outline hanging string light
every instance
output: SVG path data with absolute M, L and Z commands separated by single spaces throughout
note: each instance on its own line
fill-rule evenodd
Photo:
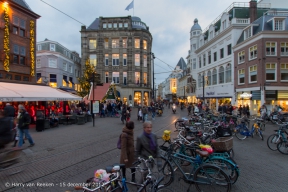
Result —
M 9 20 L 8 9 L 6 5 L 4 8 L 4 23 L 5 21 L 4 28 L 4 51 L 5 55 L 4 64 L 4 70 L 8 72 L 10 71 L 9 64 L 10 66 L 10 58 L 9 54 L 10 52 L 9 43 L 10 45 L 9 38 L 10 34 L 9 33 Z
M 35 76 L 35 57 L 34 53 L 35 49 L 35 36 L 34 21 L 30 21 L 30 47 L 31 63 L 31 70 L 30 74 L 31 76 Z

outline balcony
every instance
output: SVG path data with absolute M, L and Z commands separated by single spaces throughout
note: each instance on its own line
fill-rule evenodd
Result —
M 248 24 L 246 25 L 250 24 L 250 18 L 246 19 L 238 18 L 233 18 L 231 22 L 231 24 Z

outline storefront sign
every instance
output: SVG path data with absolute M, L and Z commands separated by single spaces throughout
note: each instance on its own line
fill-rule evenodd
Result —
M 242 93 L 241 95 L 240 93 L 240 98 L 251 98 L 252 96 L 252 94 L 246 93 Z
M 99 101 L 93 101 L 93 114 L 98 113 L 99 113 Z
M 208 96 L 213 95 L 215 95 L 215 92 L 206 92 L 206 93 Z
M 217 93 L 217 95 L 229 95 L 229 93 Z

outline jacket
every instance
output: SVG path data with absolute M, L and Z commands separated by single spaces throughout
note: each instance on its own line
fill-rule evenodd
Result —
M 5 116 L 10 117 L 15 117 L 15 110 L 13 106 L 9 105 L 8 105 L 4 107 L 5 115 Z
M 31 121 L 31 118 L 28 112 L 26 111 L 20 113 L 18 125 L 19 129 L 29 129 L 29 125 Z
M 0 126 L 1 124 L 0 129 L 0 147 L 2 147 L 6 144 L 10 142 L 12 139 L 12 133 L 10 129 L 10 125 L 11 121 L 10 118 L 6 117 L 2 117 L 4 118 L 0 118 Z
M 126 168 L 132 167 L 133 162 L 135 161 L 134 156 L 134 150 L 135 152 L 134 143 L 134 137 L 133 130 L 127 129 L 129 128 L 124 127 L 122 131 L 121 138 L 121 148 L 120 163 L 125 165 Z M 128 159 L 128 162 L 125 163 L 124 160 L 127 159 Z
M 156 150 L 154 151 L 153 152 L 150 148 L 150 139 L 143 134 L 137 137 L 137 142 L 136 146 L 137 156 L 139 156 L 143 158 L 148 159 L 149 156 L 153 156 L 153 158 L 155 158 L 160 157 L 159 152 L 159 150 L 157 142 L 157 137 L 156 135 L 152 133 L 153 136 L 152 136 L 156 144 Z

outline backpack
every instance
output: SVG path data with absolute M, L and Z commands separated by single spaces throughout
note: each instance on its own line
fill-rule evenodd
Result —
M 121 139 L 122 133 L 121 133 L 118 140 L 117 144 L 117 148 L 120 149 L 121 149 Z M 126 136 L 127 138 L 127 134 L 125 132 Z

